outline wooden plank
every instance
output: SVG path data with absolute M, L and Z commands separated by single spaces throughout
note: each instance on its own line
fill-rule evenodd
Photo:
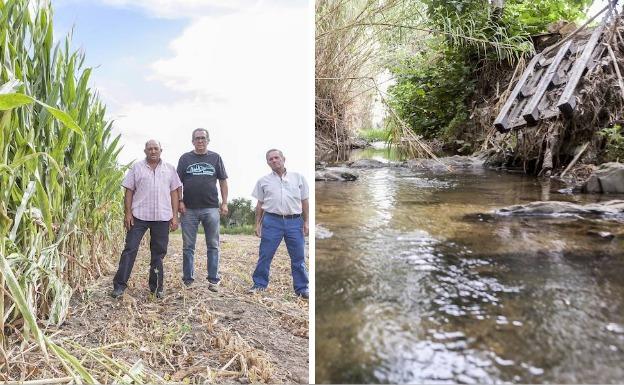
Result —
M 535 93 L 535 91 L 541 77 L 547 68 L 539 66 L 539 62 L 534 69 L 532 76 L 527 80 L 525 84 L 520 91 L 518 95 L 519 98 L 527 98 Z
M 563 60 L 552 81 L 552 85 L 556 87 L 567 83 L 568 79 L 568 73 L 570 68 L 573 64 L 573 60 L 569 57 Z
M 508 113 L 523 86 L 533 71 L 533 69 L 542 56 L 541 54 L 538 54 L 530 61 L 522 76 L 518 81 L 512 92 L 505 103 L 494 122 L 495 127 L 497 128 L 499 132 L 506 132 L 511 129 L 508 125 L 509 120 L 508 117 Z
M 574 93 L 579 81 L 587 67 L 589 60 L 592 56 L 595 47 L 599 40 L 604 29 L 605 23 L 603 22 L 600 26 L 595 29 L 587 43 L 586 43 L 580 58 L 576 60 L 568 78 L 568 81 L 564 90 L 556 106 L 567 116 L 571 115 L 576 105 L 576 98 Z
M 565 56 L 569 55 L 569 49 L 573 41 L 569 40 L 559 50 L 545 74 L 541 79 L 536 89 L 535 93 L 524 109 L 522 113 L 523 118 L 527 121 L 528 124 L 535 124 L 539 119 L 539 113 L 538 106 L 546 91 L 551 84 L 555 75 L 557 72 L 558 68 Z

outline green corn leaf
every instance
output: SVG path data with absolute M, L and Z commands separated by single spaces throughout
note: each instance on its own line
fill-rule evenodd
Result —
M 33 100 L 37 103 L 41 105 L 51 114 L 57 119 L 65 125 L 81 136 L 83 135 L 83 131 L 76 123 L 72 117 L 68 114 L 60 110 L 38 100 Z
M 0 94 L 0 111 L 4 111 L 16 108 L 25 105 L 32 103 L 35 100 L 31 97 L 20 93 L 10 93 L 6 94 Z

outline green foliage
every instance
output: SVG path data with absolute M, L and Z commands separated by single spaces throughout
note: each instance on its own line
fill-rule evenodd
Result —
M 391 106 L 403 120 L 413 128 L 415 132 L 426 138 L 438 137 L 442 130 L 459 117 L 465 118 L 465 100 L 473 93 L 475 81 L 472 76 L 473 66 L 454 51 L 448 49 L 440 54 L 432 50 L 420 56 L 406 59 L 398 66 L 391 69 L 397 80 L 396 84 L 389 88 Z
M 361 138 L 366 140 L 370 142 L 379 141 L 388 141 L 391 132 L 387 129 L 377 129 L 371 128 L 369 129 L 361 130 L 358 136 Z
M 468 102 L 473 95 L 478 71 L 486 62 L 505 62 L 512 64 L 519 58 L 533 52 L 530 34 L 543 32 L 550 23 L 563 19 L 572 21 L 582 17 L 592 0 L 547 0 L 525 1 L 517 0 L 505 1 L 503 12 L 491 12 L 491 5 L 489 0 L 424 0 L 429 29 L 436 33 L 424 38 L 420 36 L 419 52 L 410 54 L 406 59 L 404 54 L 397 54 L 388 66 L 398 81 L 389 89 L 391 106 L 402 120 L 408 124 L 415 132 L 427 138 L 441 137 L 447 140 L 452 140 L 460 135 L 464 124 L 469 115 Z
M 221 225 L 225 227 L 233 227 L 247 225 L 255 225 L 255 210 L 252 206 L 251 200 L 243 198 L 236 198 L 228 203 L 228 212 L 227 216 L 222 216 L 220 220 Z
M 540 0 L 527 1 L 515 0 L 506 3 L 503 18 L 503 24 L 514 34 L 528 33 L 533 34 L 544 32 L 549 24 L 562 20 L 571 21 L 580 20 L 585 14 L 585 12 L 592 3 L 592 0 L 570 0 L 566 1 Z
M 624 131 L 621 126 L 616 124 L 612 127 L 608 128 L 604 128 L 598 132 L 605 139 L 605 146 L 603 154 L 605 162 L 614 161 L 620 161 L 624 160 Z
M 38 342 L 44 352 L 48 351 L 56 355 L 76 382 L 98 383 L 79 360 L 58 344 L 41 329 L 41 325 L 60 325 L 68 315 L 70 298 L 74 289 L 101 273 L 103 264 L 123 238 L 120 224 L 122 195 L 120 186 L 124 170 L 116 161 L 120 150 L 119 137 L 112 138 L 112 124 L 105 119 L 105 108 L 88 84 L 91 69 L 83 68 L 84 54 L 71 50 L 69 37 L 53 46 L 52 10 L 49 2 L 20 0 L 0 0 L 0 141 L 0 291 L 0 329 L 20 333 L 24 342 L 29 339 Z M 0 338 L 0 348 L 7 349 L 3 334 Z M 118 381 L 116 371 L 109 380 Z
M 240 226 L 226 227 L 221 226 L 221 234 L 240 235 L 240 234 L 247 235 L 254 235 L 255 233 L 255 225 L 244 225 Z

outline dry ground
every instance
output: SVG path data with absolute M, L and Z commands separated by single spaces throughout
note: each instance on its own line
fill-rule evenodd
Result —
M 144 241 L 136 261 L 126 292 L 120 300 L 111 298 L 113 271 L 72 297 L 70 315 L 59 330 L 48 330 L 61 345 L 81 359 L 100 382 L 108 383 L 115 379 L 110 373 L 116 370 L 129 381 L 135 373 L 145 382 L 224 383 L 241 382 L 308 383 L 308 302 L 293 295 L 290 260 L 283 244 L 279 248 L 272 265 L 270 289 L 263 293 L 250 295 L 245 292 L 251 285 L 251 275 L 257 259 L 258 238 L 244 235 L 221 235 L 221 284 L 217 293 L 209 291 L 206 276 L 205 245 L 202 234 L 198 236 L 195 266 L 196 280 L 189 289 L 181 282 L 181 235 L 172 234 L 168 254 L 165 260 L 165 298 L 157 299 L 150 295 L 147 280 L 149 265 L 149 251 Z M 21 379 L 62 377 L 68 375 L 59 364 L 47 364 L 51 369 L 43 369 L 41 358 L 24 356 Z M 29 368 L 27 362 L 40 369 Z M 24 376 L 32 369 L 33 376 Z

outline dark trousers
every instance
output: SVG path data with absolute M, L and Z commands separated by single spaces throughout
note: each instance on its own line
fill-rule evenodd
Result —
M 149 278 L 149 287 L 151 292 L 162 291 L 164 278 L 163 265 L 163 260 L 167 251 L 169 236 L 169 221 L 143 221 L 134 217 L 134 224 L 127 233 L 126 237 L 125 246 L 120 258 L 118 269 L 113 281 L 114 289 L 125 289 L 133 267 L 140 243 L 145 233 L 149 228 L 151 237 L 150 246 L 151 256 Z

